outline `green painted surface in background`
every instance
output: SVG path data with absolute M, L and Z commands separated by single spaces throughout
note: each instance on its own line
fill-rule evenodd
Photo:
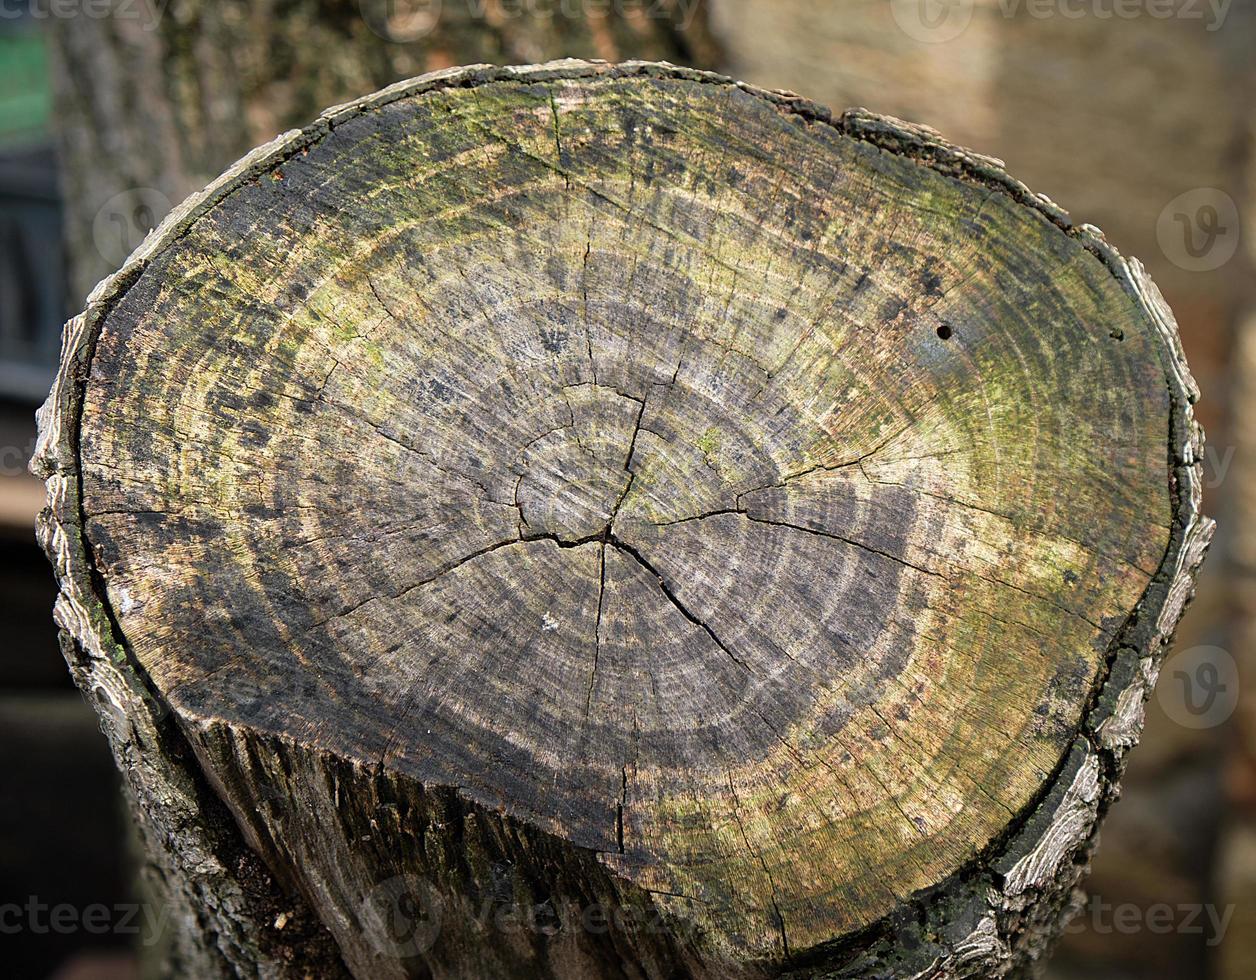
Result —
M 23 31 L 11 33 L 0 33 L 0 144 L 20 142 L 46 135 L 50 124 L 52 100 L 46 43 L 41 33 Z

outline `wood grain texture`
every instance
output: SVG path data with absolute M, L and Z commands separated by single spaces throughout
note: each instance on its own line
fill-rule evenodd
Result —
M 1017 969 L 1045 948 L 1067 902 L 1213 526 L 1199 514 L 1195 395 L 1168 311 L 1140 268 L 982 159 L 917 128 L 855 111 L 836 119 L 813 104 L 670 66 L 565 62 L 525 69 L 462 68 L 400 84 L 261 149 L 175 213 L 69 328 L 64 369 L 42 417 L 41 467 L 53 502 L 43 532 L 64 583 L 59 619 L 92 661 L 167 710 L 251 845 L 319 914 L 358 976 L 766 975 L 788 970 L 947 976 Z M 635 908 L 663 926 L 486 937 L 471 909 L 502 890 L 524 906 Z M 398 875 L 418 878 L 441 914 L 439 933 L 425 949 L 390 949 L 363 911 Z
M 118 195 L 153 189 L 133 202 L 153 207 L 162 194 L 172 203 L 205 186 L 237 158 L 289 128 L 304 125 L 324 108 L 374 91 L 399 79 L 462 64 L 543 62 L 563 56 L 658 60 L 707 68 L 717 67 L 721 56 L 707 25 L 706 0 L 194 0 L 152 3 L 133 0 L 93 0 L 93 11 L 82 16 L 53 16 L 46 19 L 54 70 L 58 142 L 74 309 L 99 280 L 115 270 L 122 256 L 105 255 L 92 227 L 98 211 Z M 139 219 L 121 209 L 112 211 L 130 222 Z

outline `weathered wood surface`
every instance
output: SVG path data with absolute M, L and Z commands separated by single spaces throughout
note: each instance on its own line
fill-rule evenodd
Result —
M 241 155 L 290 128 L 304 125 L 324 108 L 374 91 L 400 79 L 457 65 L 480 63 L 519 64 L 570 56 L 620 60 L 639 57 L 707 68 L 718 68 L 718 50 L 707 26 L 707 0 L 608 0 L 604 3 L 555 0 L 186 0 L 177 1 L 93 0 L 91 12 L 47 19 L 55 72 L 58 148 L 67 218 L 65 229 L 75 310 L 98 281 L 114 271 L 127 252 L 114 256 L 118 218 L 136 245 L 165 197 L 171 205 L 205 186 Z M 95 217 L 105 207 L 111 247 L 101 249 Z
M 51 493 L 42 533 L 63 581 L 58 613 L 80 683 L 104 696 L 113 739 L 144 805 L 219 797 L 266 865 L 315 909 L 348 969 L 359 976 L 670 975 L 993 975 L 1025 967 L 1047 946 L 1082 867 L 1213 526 L 1200 512 L 1195 394 L 1169 312 L 1140 268 L 983 159 L 914 127 L 855 111 L 836 118 L 809 103 L 665 65 L 567 62 L 525 69 L 468 68 L 404 82 L 260 149 L 172 216 L 68 328 L 64 368 L 41 418 L 39 465 Z M 401 883 L 429 904 L 440 928 L 420 948 L 392 946 L 375 904 Z M 476 917 L 484 899 L 558 911 L 562 929 L 499 933 Z M 225 959 L 236 970 L 263 929 L 246 896 L 224 914 L 242 937 Z M 582 929 L 577 910 L 626 907 L 651 928 Z M 286 959 L 260 956 L 260 974 L 282 974 Z

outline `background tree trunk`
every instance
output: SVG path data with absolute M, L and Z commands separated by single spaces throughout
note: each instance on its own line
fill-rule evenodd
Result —
M 914 128 L 856 111 L 833 120 L 818 106 L 672 68 L 561 64 L 519 71 L 473 70 L 424 78 L 343 109 L 255 154 L 181 209 L 72 324 L 62 374 L 41 418 L 40 466 L 53 502 L 42 532 L 63 584 L 58 616 L 79 682 L 96 697 L 149 833 L 158 877 L 187 917 L 176 948 L 196 968 L 279 975 L 346 967 L 358 976 L 816 975 L 992 976 L 1033 968 L 1071 899 L 1213 527 L 1200 513 L 1195 395 L 1168 311 L 1140 268 L 983 159 Z M 566 928 L 503 939 L 476 918 L 482 900 L 544 909 Z M 662 927 L 578 929 L 569 916 L 588 907 L 633 909 Z M 417 932 L 392 933 L 401 899 L 419 901 Z

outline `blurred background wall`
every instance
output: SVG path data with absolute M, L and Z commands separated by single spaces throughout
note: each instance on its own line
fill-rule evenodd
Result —
M 33 410 L 51 381 L 63 318 L 79 309 L 90 286 L 117 266 L 167 209 L 254 145 L 312 119 L 320 109 L 425 70 L 476 61 L 519 63 L 561 56 L 658 58 L 716 68 L 768 87 L 791 89 L 838 109 L 857 104 L 930 125 L 952 140 L 1005 160 L 1012 173 L 1145 262 L 1177 314 L 1186 351 L 1205 396 L 1197 410 L 1207 430 L 1206 505 L 1221 522 L 1216 545 L 1148 713 L 1147 729 L 1105 830 L 1084 907 L 1050 968 L 1055 978 L 1256 977 L 1256 401 L 1256 239 L 1249 235 L 1256 210 L 1256 1 L 1246 0 L 217 0 L 0 0 L 0 623 L 0 904 L 119 908 L 131 901 L 133 864 L 110 758 L 92 713 L 66 679 L 51 623 L 52 579 L 30 529 L 43 491 L 23 470 L 34 444 Z M 111 910 L 106 928 L 35 929 L 0 926 L 0 958 L 18 978 L 135 976 L 132 926 Z

